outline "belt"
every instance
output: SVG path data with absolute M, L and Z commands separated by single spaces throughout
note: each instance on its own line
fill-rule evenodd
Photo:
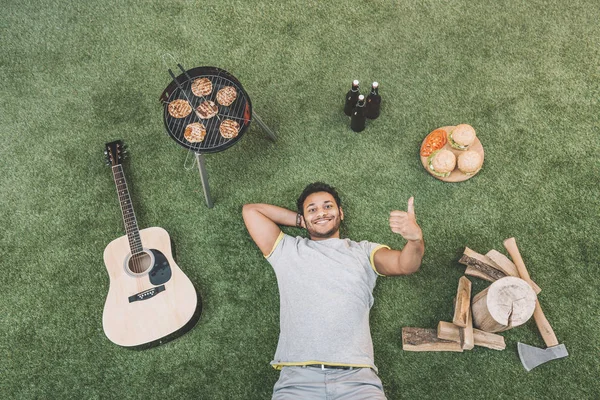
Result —
M 305 365 L 302 367 L 312 367 L 319 368 L 323 370 L 330 369 L 331 369 L 351 370 L 356 369 L 361 367 L 343 366 L 332 365 L 318 364 L 308 364 L 310 365 Z

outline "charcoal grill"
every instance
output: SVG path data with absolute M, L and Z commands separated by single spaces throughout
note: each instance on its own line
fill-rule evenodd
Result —
M 272 140 L 276 140 L 276 135 L 270 130 L 253 110 L 250 98 L 239 81 L 230 73 L 220 68 L 206 66 L 185 70 L 181 64 L 176 65 L 182 73 L 176 77 L 171 69 L 167 69 L 173 79 L 159 98 L 163 106 L 163 119 L 165 128 L 168 134 L 176 143 L 194 153 L 202 182 L 206 203 L 209 208 L 213 207 L 205 164 L 204 154 L 220 152 L 229 148 L 241 139 L 254 119 Z M 206 128 L 206 135 L 203 141 L 193 143 L 186 140 L 184 136 L 185 129 L 190 123 L 201 122 Z M 180 99 L 187 101 L 192 106 L 192 112 L 184 118 L 175 118 L 168 111 L 168 106 L 171 102 Z M 228 86 L 233 87 L 237 93 L 236 99 L 228 106 L 224 106 L 218 103 L 216 97 L 218 90 Z M 205 96 L 196 96 L 191 90 L 193 81 L 202 78 L 208 78 L 212 85 L 212 92 Z M 203 119 L 195 110 L 203 101 L 213 101 L 218 107 L 217 115 L 208 119 Z M 239 124 L 239 130 L 237 136 L 232 138 L 226 138 L 221 135 L 219 129 L 221 123 L 226 120 L 233 120 Z

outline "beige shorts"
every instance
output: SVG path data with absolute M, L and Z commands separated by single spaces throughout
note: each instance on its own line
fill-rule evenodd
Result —
M 279 379 L 276 383 L 273 390 L 273 400 L 314 400 L 318 399 L 329 400 L 381 400 L 386 400 L 381 381 L 375 372 L 369 368 L 355 368 L 350 370 L 336 369 L 323 369 L 316 367 L 291 366 L 282 368 Z

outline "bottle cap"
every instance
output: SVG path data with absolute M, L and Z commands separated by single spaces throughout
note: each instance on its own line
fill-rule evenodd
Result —
M 378 84 L 379 86 L 378 81 L 377 83 L 376 81 L 372 83 L 372 87 L 374 88 L 378 88 Z
M 363 101 L 365 97 L 365 96 L 361 94 L 362 95 L 359 95 L 358 99 L 359 101 Z
M 359 85 L 359 81 L 358 80 L 354 80 L 353 83 L 354 86 L 358 86 Z

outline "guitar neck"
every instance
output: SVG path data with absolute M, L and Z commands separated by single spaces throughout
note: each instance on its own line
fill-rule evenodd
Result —
M 123 170 L 122 165 L 119 164 L 112 167 L 113 175 L 117 190 L 126 232 L 128 237 L 131 254 L 137 254 L 142 252 L 143 248 L 135 215 L 129 192 Z

